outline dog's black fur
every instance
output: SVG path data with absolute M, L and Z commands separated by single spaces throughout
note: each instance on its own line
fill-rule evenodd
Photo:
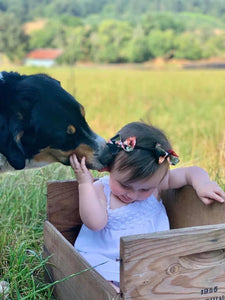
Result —
M 94 169 L 99 169 L 103 167 L 98 158 L 102 151 L 105 145 L 105 141 L 94 133 L 90 128 L 85 120 L 83 106 L 61 87 L 58 81 L 44 74 L 27 75 L 23 75 L 13 72 L 0 72 L 0 151 L 14 169 L 24 169 L 29 163 L 33 166 L 38 166 L 43 163 L 60 162 L 69 166 L 69 157 L 72 153 L 76 153 L 79 159 L 85 155 L 88 167 Z

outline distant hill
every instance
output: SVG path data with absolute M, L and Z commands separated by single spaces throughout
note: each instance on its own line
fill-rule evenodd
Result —
M 140 19 L 142 15 L 146 14 L 148 12 L 170 12 L 179 13 L 183 12 L 196 13 L 215 17 L 225 21 L 225 0 L 139 0 L 141 1 L 133 0 L 72 0 L 38 0 L 40 1 L 32 0 L 0 0 L 0 11 L 4 12 L 13 13 L 23 22 L 31 21 L 33 19 L 42 17 L 51 18 L 60 15 L 76 16 L 76 17 L 93 19 L 97 16 L 127 20 L 135 21 Z

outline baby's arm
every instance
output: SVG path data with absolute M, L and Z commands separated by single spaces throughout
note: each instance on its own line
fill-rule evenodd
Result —
M 181 187 L 185 185 L 192 185 L 196 192 L 198 196 L 205 205 L 210 204 L 216 201 L 223 203 L 225 199 L 225 193 L 219 186 L 216 182 L 210 180 L 208 173 L 203 169 L 199 167 L 193 166 L 194 167 L 178 168 L 169 171 L 165 179 L 164 183 L 166 182 L 169 188 L 177 188 Z
M 85 157 L 82 158 L 81 163 L 79 163 L 75 154 L 70 157 L 70 162 L 73 169 L 75 173 L 79 186 L 79 212 L 83 223 L 89 228 L 96 231 L 102 229 L 107 224 L 107 219 L 106 202 L 102 200 L 97 191 L 94 185 L 92 176 L 85 164 Z

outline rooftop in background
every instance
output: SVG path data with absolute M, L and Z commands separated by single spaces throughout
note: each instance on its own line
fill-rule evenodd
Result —
M 44 48 L 46 49 L 36 49 L 30 52 L 26 55 L 26 58 L 35 59 L 55 59 L 61 55 L 62 54 L 62 50 L 60 49 Z
M 36 49 L 30 52 L 26 55 L 25 64 L 25 65 L 34 66 L 41 66 L 50 67 L 54 65 L 55 65 L 56 61 L 55 61 L 63 52 L 61 49 L 45 48 L 41 49 Z

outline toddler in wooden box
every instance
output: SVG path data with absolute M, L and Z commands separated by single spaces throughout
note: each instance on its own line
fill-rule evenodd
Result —
M 112 160 L 109 166 L 109 176 L 105 176 L 94 182 L 91 174 L 85 164 L 85 157 L 83 157 L 80 164 L 74 154 L 69 158 L 79 184 L 79 211 L 83 224 L 74 246 L 91 266 L 100 265 L 95 269 L 118 290 L 119 282 L 119 261 L 120 237 L 124 236 L 169 230 L 169 221 L 160 197 L 161 190 L 178 188 L 188 184 L 193 186 L 198 196 L 206 205 L 216 201 L 223 203 L 225 198 L 225 193 L 216 182 L 211 181 L 206 171 L 196 166 L 181 168 L 170 170 L 168 165 L 174 165 L 179 162 L 179 158 L 172 148 L 165 134 L 157 128 L 141 122 L 134 122 L 126 125 L 108 143 L 108 147 L 111 154 Z

